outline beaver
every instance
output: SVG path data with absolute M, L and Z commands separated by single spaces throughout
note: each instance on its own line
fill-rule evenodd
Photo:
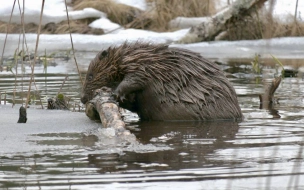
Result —
M 83 89 L 81 100 L 84 104 L 93 98 L 93 91 L 104 86 L 108 87 L 113 89 L 113 99 L 118 102 L 120 107 L 137 113 L 141 120 L 206 120 L 237 119 L 243 118 L 237 99 L 236 92 L 224 74 L 216 64 L 208 60 L 197 53 L 185 49 L 173 47 L 163 44 L 154 44 L 142 42 L 126 43 L 119 46 L 110 47 L 98 53 L 89 65 Z

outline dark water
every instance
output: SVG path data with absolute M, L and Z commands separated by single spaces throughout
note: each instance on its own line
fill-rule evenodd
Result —
M 248 60 L 242 60 L 224 61 L 221 66 L 226 72 L 237 92 L 239 100 L 245 119 L 241 122 L 231 122 L 227 121 L 209 122 L 137 122 L 133 115 L 127 114 L 128 124 L 128 128 L 138 139 L 134 142 L 121 142 L 114 139 L 107 139 L 100 135 L 100 123 L 88 120 L 82 113 L 42 110 L 38 108 L 33 111 L 37 118 L 22 126 L 9 122 L 10 112 L 18 113 L 18 108 L 10 109 L 11 105 L 0 108 L 1 121 L 0 170 L 0 189 L 181 189 L 304 189 L 303 145 L 304 135 L 304 116 L 303 107 L 304 83 L 301 76 L 301 60 L 286 60 L 283 64 L 299 71 L 298 76 L 291 78 L 284 78 L 276 94 L 279 103 L 270 110 L 260 109 L 258 95 L 264 91 L 264 83 L 280 73 L 274 64 L 264 64 L 263 75 L 252 74 L 252 68 Z M 35 105 L 39 105 L 40 96 L 45 106 L 46 98 L 56 95 L 67 75 L 69 79 L 64 84 L 61 91 L 70 98 L 70 105 L 78 105 L 80 88 L 78 75 L 72 60 L 67 61 L 55 60 L 56 64 L 48 67 L 47 75 L 43 71 L 43 65 L 37 66 L 37 73 L 35 77 L 38 92 L 32 94 Z M 8 103 L 12 103 L 15 80 L 14 76 L 9 72 L 0 72 L 0 92 L 7 92 Z M 21 90 L 27 91 L 28 77 L 25 73 L 23 80 L 18 76 L 16 103 L 22 104 L 22 96 Z M 85 56 L 90 57 L 86 53 L 79 67 L 84 71 L 88 61 Z M 39 117 L 45 117 L 45 121 L 41 125 Z M 31 71 L 27 67 L 26 74 Z M 72 121 L 66 121 L 70 116 Z

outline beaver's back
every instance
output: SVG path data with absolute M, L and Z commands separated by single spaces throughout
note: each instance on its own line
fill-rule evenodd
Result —
M 188 50 L 177 48 L 165 48 L 155 51 L 153 57 L 151 54 L 151 62 L 147 63 L 146 57 L 143 60 L 137 59 L 137 63 L 145 68 L 147 78 L 147 82 L 144 89 L 137 94 L 138 113 L 141 119 L 146 120 L 200 120 L 227 119 L 242 118 L 242 114 L 238 103 L 236 94 L 234 89 L 224 74 L 217 65 L 204 58 L 198 54 Z M 161 56 L 157 63 L 153 62 L 154 57 Z M 138 72 L 140 78 L 143 74 Z
M 138 113 L 139 117 L 143 120 L 198 120 L 231 119 L 242 118 L 241 110 L 238 104 L 237 97 L 234 89 L 224 74 L 217 65 L 204 58 L 197 53 L 188 50 L 177 48 L 171 48 L 166 45 L 156 45 L 140 42 L 135 43 L 126 43 L 117 47 L 112 47 L 99 53 L 91 63 L 89 67 L 85 85 L 84 85 L 82 101 L 84 103 L 91 99 L 93 90 L 103 86 L 114 87 L 114 94 L 121 107 L 125 108 Z

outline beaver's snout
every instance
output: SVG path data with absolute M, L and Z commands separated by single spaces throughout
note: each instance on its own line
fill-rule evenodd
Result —
M 82 103 L 85 104 L 88 102 L 88 97 L 86 95 L 82 95 L 81 100 Z

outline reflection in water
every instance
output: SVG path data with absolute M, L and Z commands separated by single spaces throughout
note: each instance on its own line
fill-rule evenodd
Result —
M 273 116 L 273 118 L 277 118 L 277 119 L 281 117 L 279 114 L 279 111 L 273 108 L 273 105 L 271 105 L 268 110 L 269 110 L 269 114 Z
M 232 146 L 232 143 L 227 141 L 233 140 L 239 128 L 237 122 L 225 121 L 220 122 L 144 122 L 139 124 L 140 131 L 133 132 L 141 143 L 147 144 L 153 141 L 155 145 L 164 143 L 168 144 L 172 149 L 169 151 L 155 151 L 143 153 L 127 152 L 123 155 L 119 156 L 115 154 L 110 155 L 90 154 L 88 156 L 89 164 L 100 168 L 100 172 L 120 172 L 122 167 L 125 170 L 141 170 L 144 168 L 149 168 L 149 171 L 162 170 L 176 170 L 188 168 L 197 168 L 209 165 L 219 166 L 223 163 L 216 163 L 212 162 L 205 157 L 212 153 L 219 148 L 228 148 Z
M 264 93 L 259 95 L 260 105 L 260 109 L 264 109 L 268 110 L 271 115 L 273 115 L 273 118 L 278 118 L 282 117 L 278 114 L 279 112 L 274 107 L 275 104 L 277 104 L 277 100 L 274 98 L 274 94 L 276 90 L 279 86 L 282 80 L 281 76 L 271 80 L 267 82 L 267 80 L 265 80 L 264 85 Z

